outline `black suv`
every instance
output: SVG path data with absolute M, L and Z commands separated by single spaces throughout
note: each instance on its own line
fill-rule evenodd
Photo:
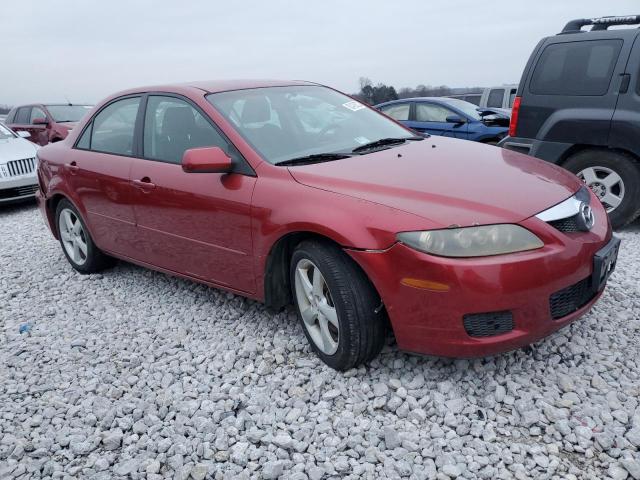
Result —
M 608 211 L 613 227 L 621 227 L 635 219 L 640 213 L 640 41 L 636 41 L 640 33 L 637 28 L 608 28 L 612 26 L 640 24 L 640 16 L 631 16 L 573 20 L 557 35 L 541 40 L 530 57 L 519 85 L 513 109 L 509 135 L 498 145 L 558 164 L 579 176 L 600 199 Z M 582 30 L 586 25 L 592 27 L 587 31 Z

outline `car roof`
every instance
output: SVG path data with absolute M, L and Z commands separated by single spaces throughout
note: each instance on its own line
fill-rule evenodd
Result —
M 172 84 L 154 85 L 133 88 L 118 93 L 112 96 L 119 96 L 126 94 L 159 91 L 164 91 L 180 93 L 187 93 L 196 90 L 207 93 L 217 93 L 227 91 L 250 89 L 256 88 L 279 87 L 290 86 L 319 85 L 313 82 L 294 80 L 265 80 L 238 79 L 234 80 L 221 80 L 199 81 Z
M 447 103 L 451 100 L 459 100 L 457 99 L 452 99 L 448 97 L 412 97 L 408 98 L 404 98 L 381 103 L 374 107 L 380 107 L 397 103 L 401 103 L 409 101 L 416 102 L 427 102 L 425 101 L 437 103 L 439 102 L 442 103 Z

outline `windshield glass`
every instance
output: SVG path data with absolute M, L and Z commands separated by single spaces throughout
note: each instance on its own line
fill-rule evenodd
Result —
M 447 99 L 446 103 L 459 110 L 469 117 L 475 120 L 480 120 L 481 118 L 477 110 L 477 106 L 469 102 L 463 100 L 455 99 Z
M 355 148 L 384 138 L 414 138 L 412 133 L 389 119 L 347 96 L 325 87 L 317 86 L 287 86 L 249 89 L 209 94 L 207 99 L 268 162 L 275 163 L 315 154 L 351 152 Z
M 82 105 L 48 105 L 47 108 L 50 114 L 53 118 L 55 122 L 63 123 L 64 122 L 77 122 L 93 107 Z
M 2 124 L 0 124 L 0 140 L 15 138 L 15 136 L 11 130 L 10 130 Z

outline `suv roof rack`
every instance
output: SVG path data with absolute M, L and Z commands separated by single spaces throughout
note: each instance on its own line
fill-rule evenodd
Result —
M 609 16 L 597 18 L 585 19 L 578 19 L 570 21 L 566 24 L 561 33 L 562 34 L 580 32 L 582 27 L 589 25 L 593 25 L 590 31 L 598 31 L 607 30 L 609 26 L 620 25 L 635 25 L 640 24 L 640 15 L 631 15 L 629 16 Z

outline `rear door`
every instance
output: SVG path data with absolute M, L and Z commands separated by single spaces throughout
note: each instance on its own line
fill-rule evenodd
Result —
M 239 173 L 187 173 L 182 170 L 181 161 L 186 149 L 209 146 L 219 146 L 237 163 L 245 162 L 235 148 L 199 108 L 183 97 L 165 94 L 153 94 L 148 96 L 144 119 L 143 158 L 134 159 L 130 179 L 135 186 L 134 207 L 139 234 L 140 248 L 137 258 L 155 266 L 253 294 L 256 288 L 254 275 L 251 236 L 251 200 L 256 177 Z
M 93 238 L 99 248 L 125 256 L 134 257 L 137 250 L 135 220 L 132 202 L 132 188 L 129 181 L 132 158 L 136 153 L 135 136 L 136 123 L 141 96 L 130 96 L 118 98 L 102 108 L 85 128 L 73 149 L 71 149 L 65 166 L 67 181 L 77 196 L 76 200 L 86 212 L 86 219 Z
M 48 120 L 48 116 L 42 108 L 34 105 L 31 109 L 29 119 L 29 126 L 28 130 L 32 136 L 28 139 L 42 146 L 46 145 L 49 141 L 48 130 L 49 132 L 49 124 L 37 124 L 33 122 L 37 119 L 41 119 Z
M 623 77 L 621 78 L 620 87 L 621 88 L 615 113 L 612 120 L 612 124 L 610 132 L 609 143 L 612 147 L 625 149 L 634 153 L 640 155 L 640 114 L 640 38 L 636 36 L 633 45 Z
M 516 136 L 555 142 L 577 144 L 606 145 L 611 121 L 617 100 L 621 75 L 624 71 L 628 50 L 623 39 L 624 34 L 620 30 L 620 38 L 613 37 L 610 32 L 594 32 L 557 36 L 539 48 L 522 89 L 522 101 L 519 113 Z

